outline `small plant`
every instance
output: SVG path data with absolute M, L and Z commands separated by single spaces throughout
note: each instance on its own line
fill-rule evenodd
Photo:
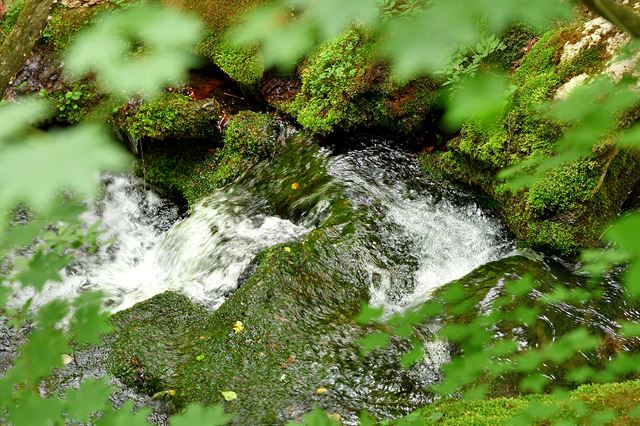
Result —
M 442 75 L 447 79 L 442 86 L 454 86 L 462 80 L 466 78 L 475 77 L 483 60 L 496 51 L 503 51 L 506 47 L 499 38 L 494 35 L 483 38 L 472 48 L 460 48 L 453 57 L 452 62 L 444 69 L 438 73 Z

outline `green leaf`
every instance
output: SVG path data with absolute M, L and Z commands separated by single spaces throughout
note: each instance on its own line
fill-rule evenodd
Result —
M 80 344 L 95 344 L 100 342 L 100 337 L 114 329 L 109 320 L 110 314 L 102 309 L 102 294 L 99 292 L 84 292 L 74 300 L 75 311 L 70 326 L 70 332 L 76 342 Z
M 104 409 L 105 406 L 110 406 L 109 397 L 112 393 L 112 389 L 107 383 L 106 379 L 102 378 L 98 379 L 93 378 L 83 381 L 78 389 L 68 389 L 65 395 L 65 399 L 68 405 L 67 411 L 70 417 L 78 422 L 85 423 L 89 421 L 92 414 Z
M 363 304 L 359 314 L 355 319 L 356 322 L 360 324 L 368 324 L 379 319 L 384 312 L 384 308 L 380 306 L 381 307 L 373 307 L 366 303 Z
M 101 170 L 113 170 L 122 168 L 127 157 L 124 152 L 110 143 L 110 139 L 104 128 L 95 124 L 85 124 L 64 129 L 54 130 L 26 138 L 23 143 L 12 145 L 3 151 L 3 165 L 0 169 L 0 214 L 15 203 L 24 202 L 27 206 L 43 209 L 51 205 L 55 195 L 63 188 L 82 194 L 93 194 L 97 188 L 97 172 Z
M 363 355 L 366 355 L 378 348 L 385 347 L 388 345 L 390 337 L 387 333 L 382 332 L 378 332 L 366 336 L 360 339 L 359 344 Z
M 0 150 L 4 149 L 6 144 L 10 142 L 15 142 L 31 129 L 31 126 L 46 118 L 50 115 L 51 111 L 49 104 L 45 100 L 34 98 L 22 98 L 19 102 L 13 103 L 6 103 L 0 104 L 0 122 L 3 124 L 0 127 Z
M 54 300 L 39 308 L 36 319 L 39 326 L 44 329 L 49 328 L 54 328 L 67 315 L 69 306 L 67 301 L 61 300 Z
M 197 425 L 218 426 L 225 425 L 233 419 L 233 416 L 224 413 L 223 405 L 218 405 L 207 407 L 203 407 L 198 404 L 191 404 L 183 413 L 170 417 L 169 422 L 169 426 L 192 426 Z
M 47 282 L 61 282 L 60 270 L 66 266 L 72 259 L 70 255 L 60 255 L 54 252 L 45 253 L 39 249 L 28 261 L 21 266 L 20 270 L 16 275 L 16 280 L 20 282 L 23 287 L 30 286 L 40 292 Z
M 133 401 L 127 401 L 118 409 L 113 409 L 109 403 L 105 409 L 104 408 L 103 414 L 100 419 L 96 422 L 96 426 L 149 426 L 147 419 L 151 412 L 150 408 L 142 408 L 134 412 L 134 408 Z
M 417 362 L 424 358 L 424 352 L 423 343 L 419 341 L 413 343 L 412 348 L 409 352 L 403 354 L 400 361 L 402 368 L 409 368 Z
M 237 399 L 237 393 L 233 391 L 220 391 L 220 392 L 225 400 L 228 401 L 232 401 Z
M 65 63 L 67 71 L 76 79 L 94 72 L 102 87 L 118 97 L 129 97 L 141 94 L 152 97 L 160 93 L 163 87 L 186 80 L 188 69 L 196 65 L 198 59 L 190 50 L 200 38 L 202 29 L 201 23 L 191 16 L 180 13 L 176 10 L 164 8 L 159 5 L 136 5 L 110 14 L 99 21 L 93 28 L 78 35 L 68 50 Z M 133 54 L 130 40 L 138 40 L 144 47 L 144 53 Z
M 18 398 L 14 403 L 7 406 L 8 410 L 8 419 L 13 426 L 50 425 L 48 424 L 65 424 L 62 415 L 64 407 L 62 401 L 55 397 L 44 399 L 35 393 L 27 392 L 20 392 Z
M 512 89 L 508 87 L 504 78 L 490 74 L 483 74 L 465 80 L 456 87 L 447 104 L 447 109 L 443 120 L 445 125 L 452 130 L 459 128 L 462 124 L 470 119 L 474 119 L 485 128 L 489 128 L 502 118 L 507 99 Z

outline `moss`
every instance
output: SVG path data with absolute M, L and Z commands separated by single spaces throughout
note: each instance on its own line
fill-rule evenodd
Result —
M 591 197 L 599 176 L 598 165 L 592 160 L 579 160 L 556 168 L 547 173 L 532 186 L 527 194 L 527 207 L 542 217 L 546 214 L 563 213 L 577 208 L 578 203 L 587 202 Z
M 128 2 L 138 1 L 136 0 L 127 0 L 129 1 L 118 2 L 106 1 L 99 4 L 87 7 L 79 7 L 69 8 L 58 2 L 52 11 L 51 16 L 43 32 L 42 37 L 43 41 L 50 46 L 57 52 L 63 52 L 70 44 L 76 35 L 82 30 L 93 24 L 100 14 L 115 10 L 123 6 Z
M 589 385 L 582 386 L 576 390 L 569 393 L 569 398 L 557 399 L 550 395 L 513 398 L 497 398 L 484 401 L 446 401 L 431 405 L 417 412 L 419 417 L 427 421 L 438 413 L 436 423 L 443 425 L 506 425 L 513 424 L 513 417 L 530 408 L 539 407 L 537 413 L 545 412 L 544 407 L 557 406 L 559 409 L 551 419 L 556 420 L 575 420 L 579 418 L 577 408 L 581 403 L 586 405 L 588 415 L 593 418 L 595 412 L 600 412 L 606 410 L 613 410 L 617 416 L 615 422 L 620 425 L 628 425 L 637 424 L 638 418 L 631 413 L 636 411 L 638 403 L 637 396 L 640 389 L 640 381 L 630 381 L 620 383 Z M 548 420 L 537 416 L 534 410 L 525 420 L 529 424 L 548 424 Z M 582 420 L 586 420 L 583 413 Z
M 277 150 L 277 135 L 276 120 L 273 115 L 248 111 L 243 111 L 231 118 L 223 135 L 224 145 L 220 149 L 205 141 L 198 143 L 190 141 L 170 141 L 153 144 L 146 149 L 144 156 L 144 169 L 142 173 L 147 181 L 182 195 L 191 206 L 216 189 L 229 183 L 259 161 L 271 157 Z M 158 126 L 158 118 L 148 118 L 152 126 Z
M 215 100 L 209 99 L 204 101 L 194 102 L 187 96 L 174 93 L 166 93 L 162 96 L 149 102 L 144 103 L 132 113 L 126 111 L 121 126 L 131 139 L 136 140 L 143 138 L 148 138 L 161 140 L 171 138 L 204 139 L 213 137 L 216 133 L 215 123 L 220 112 L 220 106 Z
M 10 3 L 7 9 L 5 14 L 0 23 L 0 43 L 3 42 L 5 37 L 10 33 L 18 19 L 21 12 L 24 6 L 24 0 L 15 0 Z
M 258 5 L 265 3 L 265 0 L 238 0 L 231 2 L 224 0 L 164 0 L 164 3 L 198 14 L 205 22 L 210 30 L 203 40 L 196 48 L 197 53 L 206 58 L 221 69 L 244 90 L 248 92 L 255 91 L 264 71 L 264 64 L 260 52 L 255 48 L 248 48 L 234 45 L 226 37 L 226 32 L 233 26 L 238 24 L 247 12 Z
M 596 151 L 593 159 L 583 159 L 552 169 L 527 192 L 512 194 L 503 191 L 495 176 L 499 169 L 515 165 L 526 159 L 552 155 L 556 143 L 563 134 L 564 126 L 552 118 L 541 114 L 539 109 L 551 99 L 557 89 L 572 78 L 583 73 L 591 74 L 600 72 L 606 63 L 607 54 L 604 43 L 586 48 L 571 60 L 559 62 L 564 44 L 580 37 L 577 25 L 546 32 L 517 63 L 518 67 L 508 77 L 514 89 L 509 98 L 504 114 L 493 128 L 487 129 L 472 120 L 464 124 L 459 136 L 448 142 L 449 152 L 440 155 L 440 159 L 430 162 L 430 168 L 439 167 L 446 174 L 482 189 L 496 200 L 505 220 L 522 245 L 570 254 L 581 248 L 597 244 L 604 225 L 616 212 L 637 175 L 637 163 L 628 164 L 630 175 L 617 183 L 609 178 L 609 150 L 605 144 Z M 604 196 L 612 205 L 607 205 L 599 200 Z M 613 161 L 617 164 L 623 160 L 618 158 Z
M 361 30 L 355 28 L 345 32 L 334 40 L 324 44 L 315 51 L 306 61 L 300 71 L 302 86 L 300 93 L 284 108 L 292 114 L 303 127 L 315 133 L 327 134 L 338 124 L 348 127 L 348 121 L 353 121 L 353 116 L 349 112 L 349 106 L 352 99 L 369 88 L 368 73 L 372 68 L 374 60 L 374 51 L 371 37 Z
M 126 384 L 151 395 L 157 392 L 167 389 L 167 381 L 173 378 L 176 365 L 181 362 L 181 355 L 183 348 L 193 346 L 191 331 L 199 327 L 207 316 L 207 312 L 184 296 L 173 292 L 166 292 L 138 304 L 127 310 L 116 313 L 111 320 L 116 329 L 108 364 L 109 369 Z
M 196 47 L 196 51 L 211 62 L 216 65 L 241 87 L 245 92 L 254 92 L 264 72 L 264 62 L 260 53 L 257 48 L 246 48 L 235 45 L 222 36 L 214 32 L 210 32 Z
M 274 150 L 277 136 L 277 128 L 274 116 L 267 114 L 250 111 L 242 111 L 231 118 L 224 132 L 224 146 L 227 153 L 237 153 L 245 157 L 263 158 L 267 158 L 271 156 Z

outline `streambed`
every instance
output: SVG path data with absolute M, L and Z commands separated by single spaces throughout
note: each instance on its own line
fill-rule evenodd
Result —
M 550 283 L 558 279 L 578 282 L 582 278 L 560 263 L 536 255 L 519 253 L 501 222 L 458 187 L 426 178 L 413 155 L 387 140 L 365 136 L 350 141 L 350 149 L 335 151 L 296 138 L 279 158 L 259 164 L 230 186 L 203 199 L 187 216 L 135 177 L 117 175 L 105 177 L 105 195 L 86 219 L 89 224 L 100 219 L 105 232 L 99 253 L 80 257 L 61 284 L 52 285 L 34 299 L 37 306 L 55 297 L 71 297 L 84 290 L 103 290 L 118 329 L 99 358 L 126 386 L 149 395 L 168 388 L 177 389 L 176 408 L 187 402 L 220 403 L 220 390 L 233 389 L 240 396 L 226 408 L 238 413 L 239 424 L 278 424 L 308 411 L 316 404 L 340 415 L 346 424 L 355 423 L 360 410 L 366 409 L 379 418 L 397 417 L 433 400 L 427 387 L 440 379 L 440 366 L 450 357 L 447 344 L 431 339 L 425 329 L 425 358 L 409 370 L 400 368 L 398 356 L 408 345 L 400 341 L 362 358 L 356 341 L 373 330 L 353 323 L 363 301 L 383 307 L 390 314 L 426 301 L 434 290 L 456 279 L 484 295 L 479 302 L 487 304 L 506 279 L 515 279 L 533 270 L 537 280 Z M 617 311 L 588 316 L 596 326 L 614 334 Z M 563 310 L 549 316 L 551 334 L 569 318 L 580 319 L 584 312 Z M 135 357 L 145 367 L 144 381 L 130 361 Z M 242 321 L 246 330 L 238 334 L 231 332 L 234 321 Z M 318 387 L 329 391 L 318 395 Z

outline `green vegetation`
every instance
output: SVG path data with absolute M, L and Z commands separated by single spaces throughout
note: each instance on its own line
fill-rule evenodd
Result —
M 8 7 L 5 15 L 0 22 L 0 43 L 2 43 L 7 34 L 10 32 L 17 21 L 20 14 L 24 6 L 24 0 L 14 0 L 8 3 Z
M 205 141 L 198 143 L 194 141 L 175 141 L 171 140 L 161 143 L 152 142 L 145 153 L 142 173 L 147 181 L 180 194 L 192 205 L 216 189 L 223 186 L 239 176 L 253 164 L 272 156 L 277 150 L 277 133 L 275 117 L 270 114 L 243 111 L 231 118 L 223 134 L 223 148 L 217 148 L 212 144 Z M 167 126 L 167 130 L 176 131 L 176 123 Z M 148 122 L 157 124 L 162 122 L 151 117 Z M 186 131 L 185 135 L 189 137 L 195 133 Z M 210 119 L 211 114 L 204 114 L 203 117 Z
M 166 0 L 165 3 L 198 14 L 207 25 L 207 31 L 203 39 L 196 47 L 196 52 L 216 65 L 221 69 L 244 90 L 250 92 L 255 92 L 264 70 L 264 66 L 260 52 L 255 46 L 245 47 L 232 44 L 227 38 L 226 33 L 231 27 L 240 23 L 244 15 L 255 6 L 265 3 L 265 0 L 240 0 L 231 2 L 224 0 Z
M 217 117 L 220 112 L 220 105 L 213 99 L 195 102 L 187 96 L 175 93 L 165 93 L 160 97 L 149 102 L 145 102 L 132 112 L 127 109 L 124 109 L 121 127 L 132 140 L 139 140 L 143 138 L 161 140 L 173 138 L 184 139 L 209 139 L 215 136 L 217 132 L 215 128 Z
M 637 424 L 639 415 L 637 395 L 640 390 L 640 381 L 629 381 L 618 383 L 582 386 L 566 395 L 559 396 L 547 395 L 537 395 L 514 398 L 498 398 L 479 401 L 472 400 L 451 402 L 446 401 L 429 405 L 410 415 L 412 419 L 420 418 L 426 422 L 441 425 L 481 426 L 488 425 L 514 425 L 514 417 L 524 424 L 547 424 L 551 419 L 555 422 L 560 421 L 579 421 L 593 424 L 595 421 L 606 424 L 614 420 L 616 425 L 630 425 Z M 400 421 L 392 424 L 406 424 Z

